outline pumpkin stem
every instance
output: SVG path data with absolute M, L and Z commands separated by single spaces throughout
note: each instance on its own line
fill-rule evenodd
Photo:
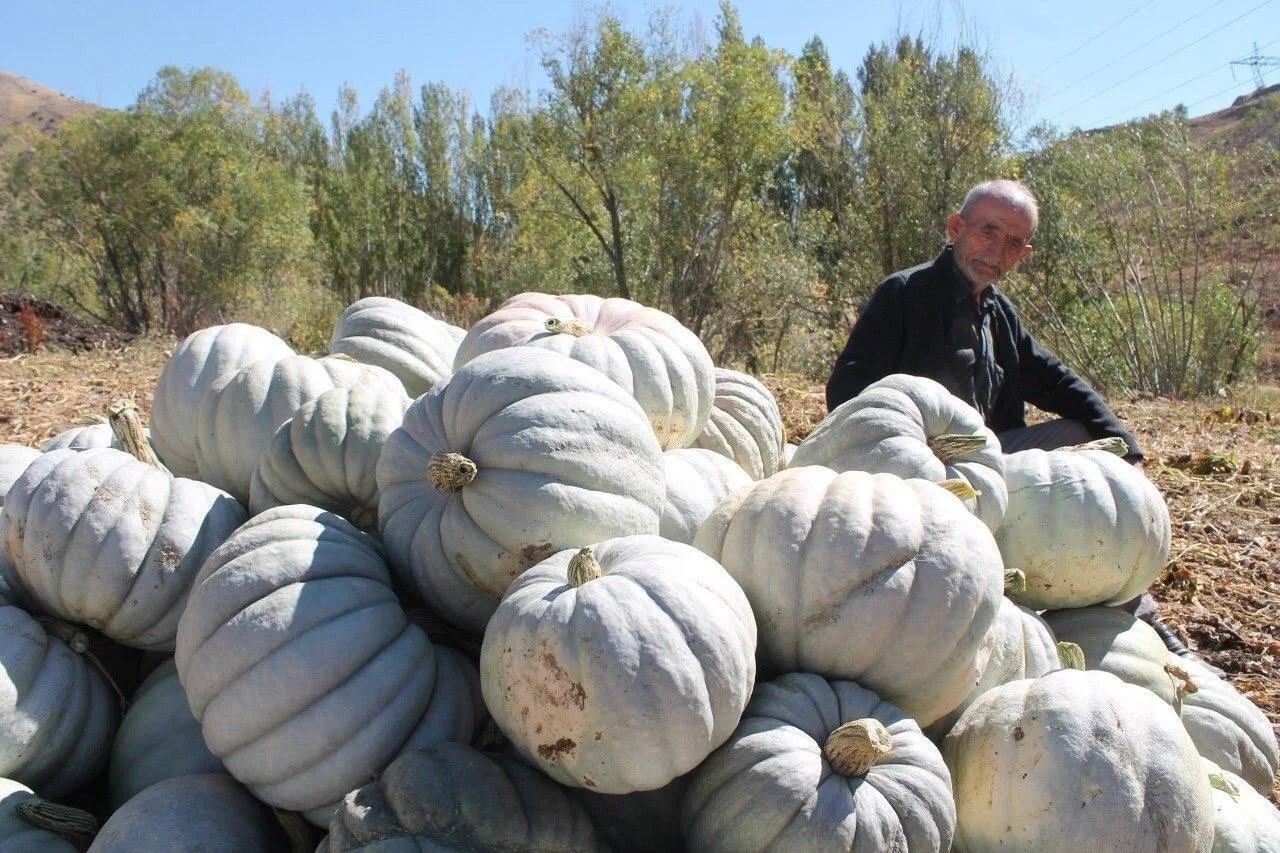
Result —
M 348 362 L 351 363 L 359 363 L 356 358 L 346 353 L 339 352 L 337 353 L 328 353 L 321 356 L 322 358 Z
M 932 451 L 942 462 L 946 463 L 953 458 L 983 447 L 987 443 L 987 439 L 982 435 L 962 434 L 943 434 L 928 439 L 928 445 Z
M 1056 645 L 1059 659 L 1065 669 L 1073 669 L 1083 671 L 1087 669 L 1087 659 L 1081 647 L 1075 643 L 1060 641 Z
M 1198 692 L 1198 687 L 1194 682 L 1190 675 L 1182 668 L 1173 663 L 1165 664 L 1164 670 L 1177 681 L 1176 690 L 1176 695 L 1179 703 L 1188 695 Z
M 37 617 L 37 621 L 48 634 L 62 640 L 71 650 L 87 659 L 116 693 L 122 715 L 127 708 L 127 698 L 114 679 L 96 655 L 90 651 L 91 636 L 79 626 L 48 616 Z
M 569 334 L 575 337 L 583 337 L 592 333 L 592 329 L 583 320 L 576 318 L 565 318 L 551 317 L 545 321 L 544 326 L 547 332 L 554 334 Z
M 15 808 L 17 815 L 31 826 L 60 834 L 91 837 L 97 833 L 99 826 L 97 818 L 88 811 L 63 805 L 43 799 L 37 795 L 33 795 L 18 803 Z
M 473 481 L 477 474 L 477 467 L 474 462 L 459 453 L 441 452 L 432 456 L 428 463 L 428 479 L 436 489 L 447 492 L 456 492 Z
M 126 451 L 141 461 L 162 471 L 166 470 L 147 440 L 138 409 L 134 401 L 123 399 L 117 401 L 107 408 L 108 422 L 115 436 Z
M 1240 796 L 1240 792 L 1234 784 L 1221 773 L 1209 773 L 1209 780 L 1212 787 L 1225 793 L 1232 797 L 1232 799 L 1238 801 Z
M 1124 439 L 1117 437 L 1107 437 L 1063 448 L 1065 450 L 1075 452 L 1089 450 L 1095 450 L 1107 452 L 1123 457 L 1129 453 L 1129 448 Z
M 972 500 L 980 496 L 981 492 L 975 489 L 971 484 L 964 480 L 960 479 L 950 479 L 939 482 L 938 485 L 961 500 Z
M 283 830 L 288 840 L 291 853 L 312 853 L 315 849 L 315 843 L 312 838 L 311 828 L 308 822 L 300 813 L 273 807 L 273 811 L 277 821 Z
M 568 581 L 572 587 L 577 588 L 588 582 L 599 578 L 602 574 L 602 569 L 590 545 L 581 549 L 570 561 L 568 567 Z
M 1027 588 L 1027 582 L 1025 573 L 1021 570 L 1016 568 L 1005 570 L 1004 577 L 1004 590 L 1006 595 L 1018 595 L 1026 592 Z
M 892 736 L 881 722 L 873 718 L 865 718 L 845 723 L 831 732 L 826 741 L 823 749 L 824 757 L 836 772 L 847 777 L 863 776 L 875 765 L 879 763 L 893 752 Z

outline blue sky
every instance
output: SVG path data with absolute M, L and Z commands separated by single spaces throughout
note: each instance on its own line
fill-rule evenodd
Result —
M 561 33 L 582 17 L 588 6 L 567 0 L 476 2 L 337 2 L 325 0 L 191 2 L 0 0 L 0 68 L 85 100 L 114 107 L 128 106 L 162 65 L 215 66 L 231 72 L 255 96 L 268 88 L 276 100 L 306 88 L 326 118 L 344 81 L 356 87 L 363 111 L 401 67 L 419 84 L 438 81 L 468 92 L 483 110 L 496 86 L 541 87 L 543 80 L 528 34 L 539 28 Z M 899 32 L 924 32 L 935 44 L 951 45 L 960 37 L 985 49 L 1000 73 L 1011 76 L 1026 95 L 1025 125 L 1044 119 L 1064 128 L 1100 126 L 1184 103 L 1193 116 L 1221 108 L 1253 88 L 1252 71 L 1228 63 L 1249 56 L 1256 41 L 1262 55 L 1280 56 L 1280 0 L 1020 0 L 986 0 L 883 3 L 827 0 L 742 0 L 737 5 L 746 32 L 795 55 L 814 34 L 822 37 L 836 65 L 852 75 L 870 44 L 892 38 Z M 687 0 L 671 5 L 681 18 L 712 31 L 718 8 L 714 0 Z M 610 6 L 634 29 L 641 30 L 655 4 L 617 0 Z M 1267 84 L 1280 83 L 1279 67 L 1263 70 Z

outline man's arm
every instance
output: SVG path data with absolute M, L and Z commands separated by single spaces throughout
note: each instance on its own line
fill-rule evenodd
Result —
M 1021 325 L 1020 319 L 1015 319 L 1021 367 L 1023 392 L 1026 400 L 1041 409 L 1082 423 L 1094 438 L 1120 437 L 1129 445 L 1129 452 L 1125 458 L 1130 461 L 1141 461 L 1144 457 L 1135 437 L 1123 424 L 1103 399 L 1092 387 L 1035 340 Z
M 892 372 L 901 352 L 905 332 L 902 293 L 905 283 L 901 277 L 893 276 L 880 284 L 857 319 L 844 349 L 838 358 L 826 387 L 826 402 L 829 411 L 860 393 L 866 386 Z

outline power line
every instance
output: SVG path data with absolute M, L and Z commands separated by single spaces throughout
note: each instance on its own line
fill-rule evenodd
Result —
M 1213 35 L 1258 10 L 1270 4 L 1273 0 L 1264 1 L 1215 29 L 1180 47 L 1154 62 L 1109 86 L 1092 94 L 1068 108 L 1056 114 L 1051 118 L 1056 119 L 1064 115 L 1131 80 Z
M 1059 95 L 1079 84 L 1095 76 L 1105 70 L 1126 59 L 1194 19 L 1221 5 L 1227 0 L 1217 0 L 1217 1 L 1188 17 L 1138 46 L 1087 74 L 1056 90 L 1050 92 L 1047 98 Z
M 1107 26 L 1046 66 L 1027 79 L 1032 80 L 1039 78 L 1046 72 L 1090 44 L 1151 4 L 1155 0 L 1147 0 L 1111 24 Z
M 1237 81 L 1228 87 L 1186 106 L 1188 110 L 1192 108 L 1229 92 L 1237 88 L 1243 84 L 1247 85 L 1248 81 Z

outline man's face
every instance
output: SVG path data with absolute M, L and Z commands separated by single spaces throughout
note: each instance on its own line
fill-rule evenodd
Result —
M 954 213 L 947 220 L 948 233 L 954 246 L 954 256 L 958 267 L 974 286 L 975 293 L 1000 279 L 1033 251 L 1029 241 L 1033 232 L 1031 219 L 1025 212 L 1003 201 L 987 198 L 977 202 L 967 214 Z

